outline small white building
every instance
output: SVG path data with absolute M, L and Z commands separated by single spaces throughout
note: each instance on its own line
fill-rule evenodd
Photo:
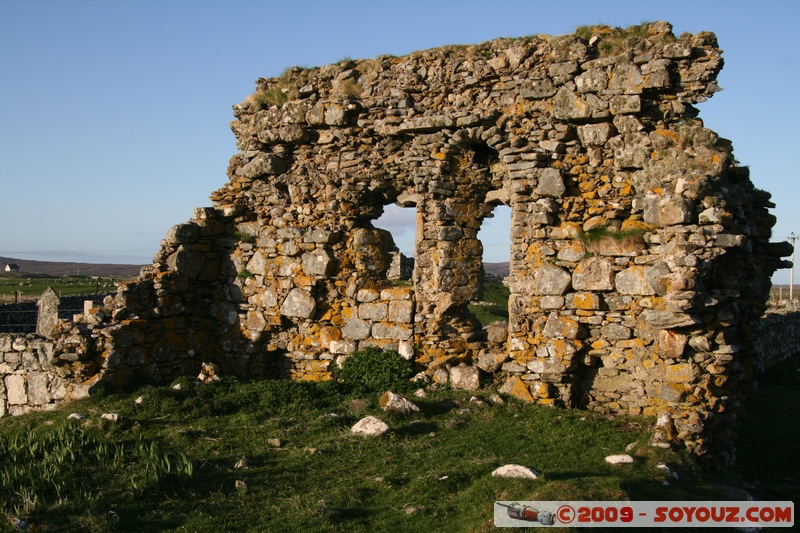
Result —
M 18 264 L 6 264 L 4 270 L 7 272 L 19 272 L 20 268 Z

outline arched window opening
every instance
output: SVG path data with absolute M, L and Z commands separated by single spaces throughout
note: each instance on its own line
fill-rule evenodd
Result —
M 391 235 L 397 250 L 393 252 L 392 263 L 387 273 L 387 279 L 394 281 L 413 281 L 413 276 L 416 234 L 416 225 L 417 219 L 415 206 L 401 207 L 395 204 L 385 205 L 383 214 L 377 219 L 372 221 L 373 227 L 388 231 Z

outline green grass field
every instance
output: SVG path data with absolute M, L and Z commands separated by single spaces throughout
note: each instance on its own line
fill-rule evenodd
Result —
M 15 298 L 15 292 L 19 291 L 24 299 L 39 297 L 50 286 L 58 295 L 65 296 L 83 294 L 91 294 L 114 291 L 118 282 L 130 279 L 129 277 L 87 276 L 72 275 L 66 276 L 52 276 L 40 274 L 22 274 L 1 272 L 0 277 L 0 304 L 13 302 Z
M 481 303 L 474 303 L 469 305 L 470 312 L 477 317 L 484 327 L 493 324 L 491 323 L 508 321 L 508 301 L 510 294 L 509 288 L 499 283 L 486 282 L 485 285 L 483 299 Z
M 723 500 L 715 485 L 761 482 L 756 494 L 791 500 L 798 477 L 798 460 L 790 457 L 799 436 L 797 420 L 786 421 L 783 413 L 797 412 L 797 376 L 786 377 L 800 362 L 796 357 L 768 373 L 764 392 L 741 427 L 739 467 L 725 476 L 708 471 L 688 454 L 647 446 L 653 419 L 614 417 L 522 404 L 510 399 L 504 405 L 470 405 L 471 392 L 442 389 L 416 401 L 421 411 L 407 418 L 382 412 L 377 405 L 378 392 L 358 396 L 341 384 L 280 381 L 244 382 L 229 378 L 213 384 L 200 384 L 188 378 L 178 379 L 181 388 L 147 386 L 127 395 L 103 395 L 77 401 L 60 410 L 0 419 L 0 512 L 8 518 L 24 517 L 40 531 L 306 531 L 491 531 L 494 500 Z M 379 437 L 362 437 L 350 433 L 350 426 L 369 413 L 389 423 L 390 432 Z M 491 471 L 506 463 L 524 464 L 543 473 L 539 480 L 492 478 Z M 606 455 L 622 453 L 631 443 L 635 464 L 611 466 L 603 461 Z M 348 408 L 354 397 L 366 400 L 366 410 L 356 416 Z M 661 461 L 680 474 L 678 481 L 656 467 Z M 109 411 L 122 415 L 115 423 L 100 417 Z M 88 415 L 84 421 L 66 419 L 71 411 Z M 244 457 L 249 465 L 239 470 L 234 466 Z M 0 531 L 14 531 L 7 521 Z M 780 428 L 765 435 L 765 426 Z M 279 447 L 268 439 L 280 439 Z

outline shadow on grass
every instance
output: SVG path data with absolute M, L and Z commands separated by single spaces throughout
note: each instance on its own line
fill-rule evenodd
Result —
M 745 403 L 746 413 L 738 430 L 737 449 L 737 462 L 734 472 L 743 478 L 749 491 L 757 498 L 768 500 L 800 500 L 800 455 L 797 451 L 800 440 L 800 391 L 800 355 L 796 355 L 767 370 L 759 381 L 759 394 Z

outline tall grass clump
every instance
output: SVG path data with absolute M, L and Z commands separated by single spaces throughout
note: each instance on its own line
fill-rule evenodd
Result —
M 405 390 L 409 388 L 409 382 L 413 369 L 411 363 L 403 359 L 397 352 L 390 350 L 384 350 L 374 347 L 368 347 L 350 355 L 342 364 L 333 369 L 334 379 L 358 391 L 365 392 L 370 392 L 392 390 Z

